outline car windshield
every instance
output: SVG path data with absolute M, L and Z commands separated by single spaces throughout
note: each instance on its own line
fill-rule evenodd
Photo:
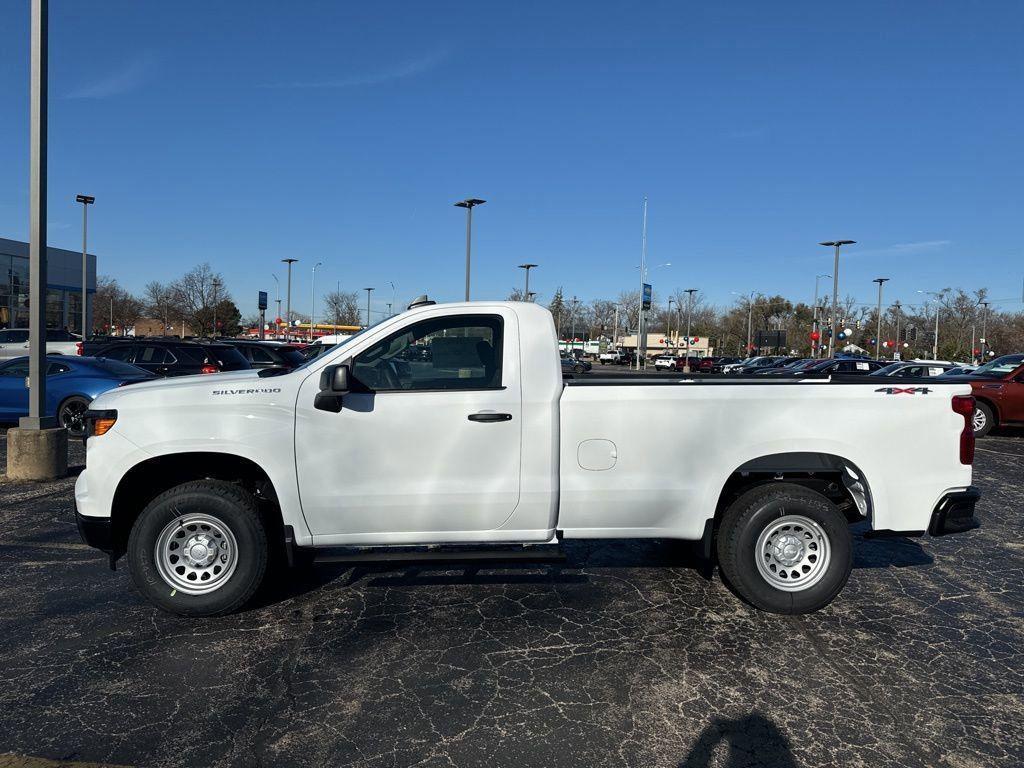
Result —
M 154 375 L 143 369 L 127 363 L 109 358 L 96 358 L 89 362 L 93 367 L 118 377 L 131 377 L 154 378 Z
M 981 366 L 971 373 L 972 376 L 991 378 L 999 378 L 1011 372 L 1024 362 L 1024 354 L 1016 354 L 1014 355 L 1008 355 L 997 358 Z
M 887 376 L 892 374 L 905 367 L 906 367 L 906 363 L 899 362 L 895 362 L 873 371 L 870 375 L 883 376 Z

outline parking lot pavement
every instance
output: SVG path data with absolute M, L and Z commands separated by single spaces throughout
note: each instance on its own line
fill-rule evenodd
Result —
M 976 480 L 985 494 L 979 511 L 984 527 L 969 534 L 934 540 L 865 540 L 857 536 L 854 577 L 836 603 L 817 615 L 779 618 L 743 606 L 715 577 L 709 581 L 686 547 L 675 543 L 594 542 L 569 545 L 563 565 L 314 568 L 238 616 L 193 622 L 159 613 L 140 600 L 123 568 L 111 574 L 101 556 L 79 545 L 71 514 L 72 480 L 36 485 L 0 485 L 0 764 L 21 767 L 59 760 L 128 765 L 537 766 L 1018 766 L 1024 763 L 1024 552 L 1020 518 L 1024 503 L 1024 439 L 1010 435 L 979 441 Z M 81 447 L 75 443 L 71 463 L 81 462 Z

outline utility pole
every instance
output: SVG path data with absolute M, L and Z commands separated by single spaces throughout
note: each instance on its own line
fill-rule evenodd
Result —
M 366 327 L 369 328 L 371 323 L 370 322 L 370 301 L 371 293 L 374 289 L 373 287 L 363 288 L 367 293 L 366 321 Z
M 311 288 L 311 308 L 310 319 L 309 340 L 311 344 L 313 340 L 313 330 L 315 318 L 315 275 L 317 267 L 321 266 L 323 262 L 318 262 L 312 267 Z
M 471 256 L 472 216 L 472 212 L 473 208 L 486 202 L 485 200 L 473 198 L 468 198 L 453 204 L 457 207 L 466 208 L 467 214 L 466 247 L 465 280 L 465 301 L 470 302 L 470 278 Z
M 219 289 L 221 286 L 219 279 L 215 278 L 212 282 L 213 290 L 213 327 L 212 338 L 217 338 L 217 322 L 216 318 L 218 298 Z
M 617 335 L 619 327 L 619 309 L 620 305 L 616 302 L 615 307 L 614 321 L 613 336 L 613 347 L 618 350 L 617 339 Z
M 815 282 L 815 289 L 813 307 L 812 333 L 819 332 L 819 338 L 816 342 L 812 337 L 812 357 L 815 359 L 820 351 L 821 343 L 821 336 L 819 328 L 818 312 L 819 312 L 818 302 L 819 290 L 819 282 L 821 278 L 830 278 L 833 276 L 826 274 L 816 275 Z
M 670 297 L 667 302 L 668 312 L 667 330 L 666 333 L 669 339 L 669 342 L 673 344 L 674 349 L 678 352 L 678 343 L 673 343 L 671 332 L 672 306 L 675 301 L 674 297 Z
M 693 299 L 693 294 L 699 290 L 693 288 L 684 290 L 688 294 L 687 309 L 686 351 L 686 358 L 684 366 L 684 372 L 689 374 L 690 370 L 691 334 L 691 323 Z
M 754 291 L 752 291 L 748 300 L 748 312 L 747 335 L 747 349 L 746 354 L 749 359 L 752 350 L 751 346 L 752 340 L 752 312 Z
M 988 308 L 991 302 L 983 301 L 979 303 L 983 306 L 982 325 L 982 332 L 980 342 L 980 349 L 981 353 L 980 358 L 980 363 L 984 364 L 987 352 L 987 320 Z
M 841 246 L 855 244 L 856 241 L 848 240 L 837 240 L 835 241 L 828 241 L 819 243 L 820 245 L 834 248 L 833 296 L 832 303 L 831 331 L 830 344 L 830 356 L 834 358 L 837 354 L 837 344 L 839 319 L 838 316 L 838 291 L 839 259 Z
M 81 309 L 81 332 L 83 341 L 88 340 L 87 315 L 87 217 L 88 206 L 95 203 L 95 197 L 86 195 L 76 195 L 76 202 L 81 203 L 83 207 L 83 224 L 82 235 L 83 239 L 82 252 L 82 286 Z
M 876 341 L 876 352 L 875 359 L 878 360 L 880 356 L 882 317 L 881 311 L 882 303 L 883 284 L 889 280 L 889 278 L 877 278 L 872 281 L 878 284 L 877 322 Z
M 519 265 L 518 266 L 525 271 L 524 301 L 530 301 L 529 280 L 529 275 L 530 269 L 537 267 L 537 264 L 528 263 Z
M 280 325 L 279 321 L 281 317 L 281 304 L 282 302 L 280 294 L 280 282 L 276 274 L 272 273 L 272 276 L 275 281 L 276 287 L 276 299 L 277 309 L 275 317 L 275 332 L 274 334 L 275 338 L 279 338 Z
M 903 358 L 899 351 L 901 348 L 900 343 L 900 338 L 901 304 L 899 300 L 897 300 L 894 305 L 896 312 L 896 334 L 895 345 L 896 343 L 893 360 L 898 360 Z
M 280 261 L 287 264 L 287 272 L 286 309 L 285 324 L 286 328 L 285 333 L 285 340 L 289 340 L 290 334 L 291 310 L 291 278 L 292 264 L 299 260 L 295 258 L 285 258 Z

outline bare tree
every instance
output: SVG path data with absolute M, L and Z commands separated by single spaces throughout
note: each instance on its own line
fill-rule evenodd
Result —
M 133 326 L 142 314 L 143 302 L 121 287 L 115 278 L 107 276 L 100 276 L 97 281 L 97 288 L 93 303 L 93 331 L 124 335 L 129 327 Z
M 361 325 L 361 319 L 359 303 L 359 298 L 356 292 L 333 291 L 324 295 L 323 300 L 325 308 L 325 319 L 329 319 L 330 323 L 336 325 Z
M 171 285 L 166 285 L 158 281 L 152 281 L 145 286 L 143 297 L 144 311 L 152 318 L 163 322 L 165 332 L 170 330 L 173 325 L 180 317 L 176 307 L 174 291 Z
M 207 262 L 195 267 L 169 286 L 179 317 L 191 327 L 194 333 L 201 335 L 214 335 L 218 332 L 214 325 L 215 314 L 217 324 L 226 330 L 226 315 L 234 305 L 220 275 L 214 272 Z M 241 317 L 234 317 L 235 326 Z M 225 302 L 230 303 L 230 307 L 224 306 Z M 238 314 L 238 310 L 234 307 L 234 314 Z

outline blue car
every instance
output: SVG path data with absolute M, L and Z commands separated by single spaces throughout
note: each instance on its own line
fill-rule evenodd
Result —
M 60 355 L 47 355 L 46 416 L 56 415 L 59 424 L 67 429 L 70 435 L 78 437 L 84 434 L 83 416 L 93 399 L 108 390 L 127 384 L 154 379 L 154 375 L 138 367 L 117 360 Z M 26 385 L 29 363 L 29 357 L 21 357 L 0 364 L 0 422 L 15 422 L 22 416 L 28 416 L 28 390 Z

